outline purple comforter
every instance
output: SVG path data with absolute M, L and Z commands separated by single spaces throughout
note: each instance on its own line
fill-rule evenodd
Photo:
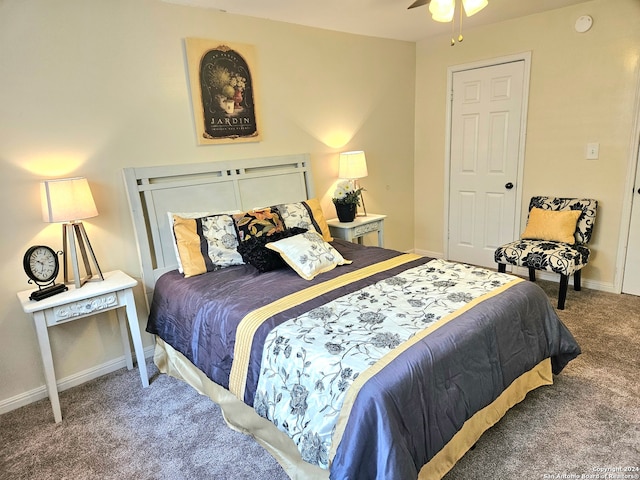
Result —
M 492 402 L 517 378 L 550 357 L 554 373 L 559 373 L 568 362 L 580 353 L 579 347 L 567 329 L 560 321 L 546 296 L 538 286 L 529 282 L 520 282 L 506 291 L 477 305 L 411 347 L 364 385 L 358 394 L 331 467 L 331 479 L 416 478 L 420 470 L 453 436 L 472 415 Z M 158 336 L 185 356 L 216 383 L 228 389 L 237 325 L 247 313 L 280 297 L 374 263 L 398 256 L 400 252 L 334 241 L 333 245 L 352 263 L 321 275 L 311 282 L 301 279 L 293 270 L 285 269 L 261 274 L 249 265 L 232 267 L 186 279 L 176 271 L 163 275 L 156 284 L 147 331 Z M 252 406 L 259 372 L 259 364 L 265 337 L 272 327 L 335 298 L 431 260 L 423 258 L 331 292 L 276 315 L 266 321 L 255 334 L 244 402 Z

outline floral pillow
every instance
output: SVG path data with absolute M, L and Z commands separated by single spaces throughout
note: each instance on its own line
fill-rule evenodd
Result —
M 176 241 L 176 237 L 173 229 L 174 225 L 174 215 L 184 218 L 189 218 L 193 219 L 202 217 L 206 217 L 215 215 L 240 213 L 240 210 L 232 210 L 228 211 L 204 212 L 174 212 L 168 211 L 167 213 L 169 224 L 171 231 L 171 237 L 179 272 L 184 273 L 179 251 Z
M 233 217 L 229 215 L 215 215 L 198 218 L 184 218 L 173 214 L 173 229 L 180 258 L 185 277 L 193 276 L 225 267 L 235 265 L 240 265 L 244 263 L 242 256 L 237 252 L 238 241 Z
M 286 264 L 278 252 L 266 248 L 266 244 L 270 242 L 276 241 L 306 232 L 307 230 L 300 228 L 294 227 L 290 229 L 286 229 L 282 232 L 278 232 L 268 236 L 253 236 L 240 243 L 238 247 L 238 251 L 241 255 L 245 263 L 249 264 L 253 266 L 262 273 L 285 267 Z
M 322 235 L 323 239 L 328 242 L 333 240 L 321 207 L 319 201 L 315 198 L 304 201 L 295 203 L 276 205 L 287 228 L 297 227 L 309 230 L 314 230 Z
M 324 241 L 321 235 L 314 231 L 308 231 L 308 232 L 265 244 L 266 248 L 278 252 L 284 261 L 292 268 L 303 278 L 307 280 L 311 280 L 321 273 L 329 271 L 339 265 L 343 265 L 353 263 L 349 260 L 345 260 L 338 251 L 328 243 Z
M 233 215 L 234 220 L 240 242 L 245 241 L 252 237 L 270 236 L 276 233 L 284 231 L 285 226 L 276 207 L 269 207 L 267 208 L 252 210 Z

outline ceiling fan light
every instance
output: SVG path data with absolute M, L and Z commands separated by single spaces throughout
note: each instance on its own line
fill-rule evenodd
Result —
M 455 9 L 455 0 L 432 0 L 429 5 L 429 10 L 431 14 L 434 21 L 446 23 L 452 21 Z
M 488 0 L 462 0 L 465 12 L 468 18 L 475 14 L 482 10 L 482 9 L 488 5 Z

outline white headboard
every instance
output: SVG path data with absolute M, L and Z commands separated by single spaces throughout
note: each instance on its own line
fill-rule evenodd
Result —
M 150 302 L 156 280 L 164 273 L 177 268 L 176 261 L 167 212 L 219 212 L 236 210 L 243 211 L 283 203 L 291 203 L 314 198 L 309 157 L 308 153 L 284 156 L 204 163 L 134 168 L 125 168 L 123 172 L 141 263 L 143 281 L 148 302 Z

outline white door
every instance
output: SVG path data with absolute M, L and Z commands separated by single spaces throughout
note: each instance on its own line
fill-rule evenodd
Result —
M 456 72 L 453 75 L 453 94 L 451 110 L 448 237 L 448 259 L 488 267 L 495 267 L 494 252 L 497 247 L 512 240 L 518 236 L 515 231 L 516 209 L 519 188 L 517 184 L 520 155 L 524 91 L 524 60 Z
M 640 153 L 639 151 L 638 163 L 636 170 L 636 175 L 632 207 L 630 227 L 622 287 L 622 292 L 636 295 L 640 295 Z

